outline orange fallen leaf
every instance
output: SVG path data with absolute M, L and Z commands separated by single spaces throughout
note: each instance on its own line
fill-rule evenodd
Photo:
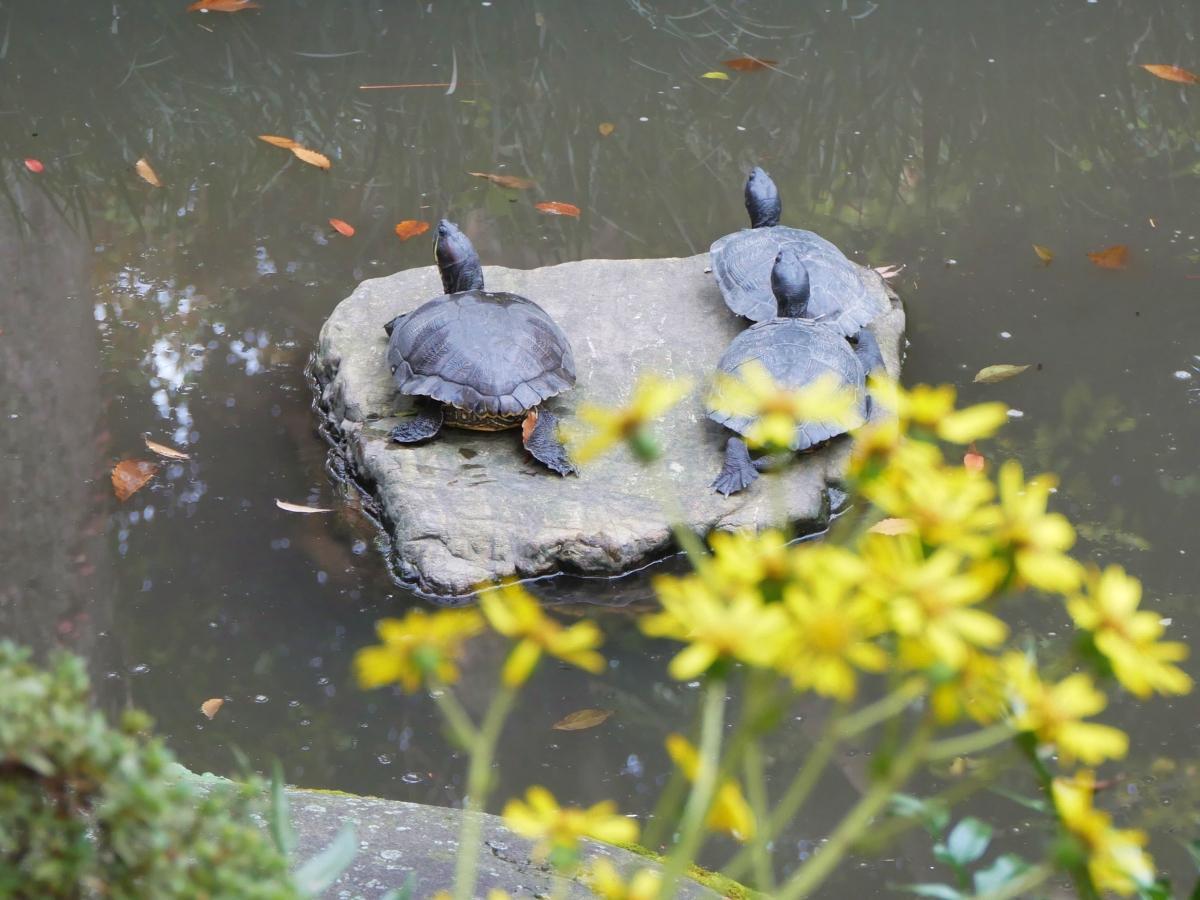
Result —
M 155 187 L 162 187 L 162 184 L 157 174 L 145 158 L 140 158 L 135 164 L 135 169 L 138 175 L 145 181 Z
M 298 145 L 289 148 L 296 157 L 307 164 L 326 170 L 331 169 L 331 161 L 324 155 L 316 151 Z
M 512 189 L 521 190 L 532 188 L 536 183 L 531 179 L 519 176 L 496 174 L 477 172 L 469 172 L 467 174 L 484 179 L 499 186 Z
M 589 708 L 575 711 L 567 715 L 552 726 L 553 730 L 566 731 L 584 730 L 595 727 L 608 720 L 615 712 L 610 709 L 603 709 Z
M 272 135 L 259 135 L 258 139 L 274 146 L 290 150 L 300 144 L 290 138 Z
M 521 431 L 521 437 L 524 445 L 528 442 L 536 426 L 538 419 L 538 412 L 535 408 L 527 414 L 522 422 Z
M 223 12 L 230 13 L 251 9 L 261 8 L 259 4 L 250 0 L 196 0 L 187 7 L 187 11 Z
M 395 225 L 395 233 L 399 236 L 401 240 L 406 240 L 424 233 L 430 229 L 430 224 L 426 222 L 418 220 L 404 220 Z
M 343 220 L 335 218 L 330 218 L 329 223 L 336 231 L 346 237 L 352 237 L 355 233 L 355 228 Z
M 745 72 L 756 71 L 769 68 L 777 65 L 777 61 L 772 59 L 749 57 L 741 57 L 723 61 L 721 64 L 738 72 Z
M 968 449 L 963 458 L 963 467 L 971 471 L 982 472 L 986 469 L 986 458 L 976 450 L 975 445 L 971 444 Z
M 225 701 L 221 698 L 212 698 L 205 701 L 200 705 L 200 710 L 208 719 L 212 720 L 223 705 Z
M 1037 256 L 1045 265 L 1049 265 L 1054 258 L 1054 253 L 1048 248 L 1042 245 L 1034 244 L 1032 246 Z
M 1183 68 L 1174 65 L 1142 64 L 1142 68 L 1161 79 L 1179 83 L 1190 84 L 1200 83 L 1200 76 Z
M 29 171 L 35 173 L 40 173 L 44 171 L 44 166 L 42 162 L 35 158 L 26 158 L 23 163 Z
M 144 441 L 147 448 L 158 455 L 171 460 L 187 460 L 191 457 L 186 453 L 156 442 L 145 436 Z
M 615 130 L 615 124 L 608 122 L 599 123 L 598 131 L 601 136 L 606 137 L 612 134 Z
M 1103 250 L 1086 254 L 1097 267 L 1108 269 L 1121 269 L 1126 267 L 1128 263 L 1129 249 L 1126 245 L 1114 245 Z
M 535 204 L 535 208 L 546 213 L 556 215 L 564 215 L 579 218 L 582 211 L 576 206 L 569 203 L 554 201 L 548 201 Z
M 115 494 L 118 500 L 123 502 L 147 484 L 154 476 L 158 469 L 158 464 L 150 461 L 131 459 L 127 459 L 117 463 L 112 470 L 111 479 Z
M 912 533 L 916 531 L 916 525 L 913 520 L 905 518 L 884 518 L 867 530 L 872 533 L 890 536 Z
M 332 509 L 314 507 L 291 503 L 276 498 L 275 503 L 278 508 L 284 511 L 304 514 L 327 513 L 332 512 Z

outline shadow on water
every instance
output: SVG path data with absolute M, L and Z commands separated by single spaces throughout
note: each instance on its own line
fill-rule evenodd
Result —
M 1186 640 L 1194 628 L 1197 384 L 1200 164 L 1198 94 L 1143 73 L 1140 62 L 1196 63 L 1200 8 L 1181 0 L 1081 2 L 906 4 L 792 2 L 560 4 L 531 0 L 378 4 L 300 0 L 234 16 L 184 14 L 185 4 L 24 2 L 0 6 L 0 238 L 7 296 L 0 303 L 1 446 L 0 628 L 43 649 L 63 643 L 89 655 L 106 702 L 147 706 L 189 765 L 228 772 L 234 744 L 260 763 L 279 756 L 295 781 L 421 801 L 457 803 L 460 770 L 425 699 L 356 691 L 348 679 L 351 652 L 371 640 L 373 621 L 417 601 L 389 580 L 373 528 L 326 474 L 303 370 L 322 319 L 359 280 L 430 261 L 427 241 L 398 242 L 396 221 L 453 216 L 468 229 L 488 263 L 527 267 L 579 258 L 690 255 L 743 223 L 740 182 L 748 165 L 767 165 L 785 193 L 785 222 L 818 229 L 864 263 L 903 262 L 911 341 L 905 379 L 956 382 L 966 400 L 1003 397 L 1015 410 L 1006 437 L 988 452 L 1061 473 L 1060 507 L 1082 523 L 1083 554 L 1121 562 L 1146 579 L 1149 598 Z M 694 690 L 665 678 L 666 648 L 639 636 L 624 608 L 650 600 L 643 574 L 613 582 L 546 583 L 555 600 L 611 603 L 613 610 L 569 609 L 602 621 L 614 665 L 599 681 L 548 666 L 530 689 L 503 753 L 502 797 L 536 780 L 579 803 L 610 796 L 642 813 L 666 769 L 661 737 L 686 721 Z M 1193 828 L 1195 804 L 1158 805 L 1165 774 L 1185 772 L 1194 755 L 1195 701 L 1177 700 L 1144 712 L 1127 703 L 1112 716 L 1141 735 L 1122 802 Z M 143 455 L 142 434 L 189 451 L 123 506 L 110 497 L 106 471 L 115 459 Z M 849 751 L 819 799 L 817 827 L 789 834 L 777 850 L 783 866 L 803 855 L 862 782 L 867 761 Z M 843 876 L 860 897 L 917 875 L 925 857 L 904 846 L 897 855 Z M 483 640 L 472 651 L 463 692 L 469 706 L 483 702 L 501 647 Z M 254 139 L 259 133 L 290 135 L 334 159 L 326 174 Z M 565 713 L 588 705 L 618 710 L 603 728 L 572 735 L 548 730 Z M 722 60 L 748 53 L 778 61 L 775 70 L 702 80 Z M 803 752 L 816 706 L 783 731 L 774 753 L 783 761 Z M 1000 387 L 970 384 L 977 368 L 1001 361 L 1036 367 Z M 1099 271 L 1083 254 L 1119 242 L 1132 248 L 1128 271 Z M 1031 609 L 1023 626 L 1046 642 L 1065 627 L 1059 612 Z M 467 175 L 468 170 L 528 175 L 538 186 L 510 192 Z M 583 207 L 581 221 L 542 216 L 531 204 L 551 198 Z M 286 516 L 273 498 L 335 506 L 334 516 Z M 457 87 L 359 91 L 359 84 L 448 82 L 457 63 Z M 992 798 L 987 814 L 1012 821 L 1011 849 L 1020 849 L 1020 814 Z M 153 189 L 131 171 L 137 158 L 148 158 L 166 185 Z M 195 710 L 210 695 L 229 699 L 211 724 Z M 357 227 L 348 241 L 326 227 L 331 216 Z M 1042 267 L 1030 244 L 1051 246 L 1057 259 Z M 1180 873 L 1187 862 L 1166 846 L 1158 854 Z M 26 156 L 46 164 L 37 176 L 20 165 Z

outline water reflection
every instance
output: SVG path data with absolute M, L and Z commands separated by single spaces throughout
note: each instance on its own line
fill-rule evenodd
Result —
M 373 620 L 417 601 L 389 580 L 374 530 L 351 495 L 328 479 L 303 370 L 321 320 L 359 280 L 430 261 L 424 239 L 400 243 L 391 230 L 400 219 L 457 218 L 489 262 L 524 267 L 580 258 L 688 255 L 742 223 L 740 184 L 749 164 L 768 165 L 787 199 L 784 222 L 818 229 L 862 261 L 908 263 L 901 285 L 912 327 L 906 379 L 957 382 L 969 401 L 1002 397 L 1015 409 L 1008 435 L 991 452 L 1062 472 L 1059 505 L 1084 524 L 1085 548 L 1145 576 L 1148 596 L 1185 638 L 1193 626 L 1197 419 L 1193 384 L 1176 376 L 1197 366 L 1199 244 L 1200 120 L 1193 91 L 1153 79 L 1136 64 L 1194 60 L 1200 9 L 1182 0 L 1041 0 L 1014 11 L 994 2 L 799 4 L 795 2 L 552 4 L 539 0 L 386 4 L 303 0 L 231 16 L 184 14 L 179 5 L 51 1 L 0 7 L 0 145 L 4 158 L 0 261 L 10 291 L 0 303 L 4 424 L 0 490 L 9 501 L 0 525 L 0 628 L 42 648 L 65 642 L 91 656 L 105 696 L 148 706 L 190 765 L 229 771 L 232 744 L 261 764 L 277 755 L 297 782 L 453 804 L 461 771 L 427 700 L 358 692 L 348 683 L 349 654 L 370 640 Z M 563 579 L 539 585 L 554 601 L 607 603 L 569 612 L 601 618 L 615 665 L 599 682 L 549 667 L 531 688 L 503 754 L 504 796 L 535 780 L 580 803 L 612 795 L 629 811 L 644 811 L 666 765 L 660 738 L 686 720 L 694 691 L 665 679 L 663 649 L 639 636 L 621 609 L 651 602 L 645 575 L 608 582 Z M 1113 714 L 1148 739 L 1131 772 L 1161 755 L 1189 755 L 1196 701 L 1180 700 L 1145 714 L 1129 704 Z M 115 459 L 144 455 L 143 434 L 188 451 L 123 507 L 110 497 L 106 470 Z M 803 854 L 861 783 L 864 755 L 849 756 L 821 794 L 814 829 L 788 836 L 780 857 Z M 893 869 L 924 865 L 919 843 L 850 878 L 857 896 L 912 877 Z M 254 139 L 259 134 L 289 134 L 333 158 L 326 174 Z M 547 730 L 563 714 L 588 705 L 618 710 L 603 728 L 570 736 Z M 701 79 L 724 59 L 749 53 L 778 60 L 778 70 Z M 974 371 L 997 361 L 1036 366 L 1003 386 L 971 386 Z M 1083 254 L 1119 242 L 1132 248 L 1128 271 L 1097 271 Z M 478 702 L 499 648 L 482 643 L 467 677 Z M 525 175 L 538 181 L 532 191 L 509 191 L 467 175 L 470 170 Z M 781 765 L 808 746 L 804 718 L 783 733 L 774 755 Z M 458 88 L 359 91 L 359 84 L 447 82 L 457 59 Z M 1063 626 L 1052 613 L 1031 608 L 1024 626 L 1047 641 Z M 543 216 L 531 204 L 549 198 L 583 207 L 580 221 Z M 330 517 L 287 516 L 273 498 L 336 508 Z M 144 155 L 166 184 L 154 190 L 131 171 Z M 1019 829 L 1020 812 L 990 799 L 983 810 Z M 210 696 L 230 701 L 210 723 L 195 708 Z M 1057 258 L 1043 267 L 1030 244 L 1050 245 Z M 353 239 L 333 233 L 329 217 L 353 223 Z M 18 163 L 28 156 L 46 164 L 36 177 Z

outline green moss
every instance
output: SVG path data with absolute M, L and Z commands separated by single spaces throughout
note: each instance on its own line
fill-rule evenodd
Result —
M 717 872 L 713 872 L 693 863 L 686 870 L 687 877 L 699 884 L 733 900 L 749 900 L 765 896 Z M 663 856 L 635 843 L 615 843 L 611 845 L 637 856 L 661 865 L 666 862 Z

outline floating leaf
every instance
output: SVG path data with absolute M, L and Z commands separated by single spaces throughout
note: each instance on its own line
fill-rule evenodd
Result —
M 1114 245 L 1103 250 L 1087 254 L 1089 259 L 1098 267 L 1108 269 L 1121 269 L 1126 267 L 1128 263 L 1129 249 L 1126 245 Z
M 599 124 L 598 129 L 599 134 L 604 137 L 611 135 L 614 132 L 616 125 L 610 122 L 604 122 Z
M 913 533 L 916 531 L 916 525 L 913 520 L 906 518 L 884 518 L 867 530 L 872 533 L 890 536 Z
M 259 135 L 258 139 L 274 146 L 290 150 L 295 147 L 300 146 L 295 140 L 286 137 L 271 135 Z
M 138 175 L 145 181 L 155 187 L 162 187 L 162 184 L 157 174 L 145 158 L 140 158 L 135 164 L 135 169 Z
M 187 460 L 191 457 L 186 453 L 165 445 L 156 442 L 147 437 L 144 438 L 145 446 L 152 452 L 167 459 L 176 460 Z
M 518 190 L 523 190 L 531 188 L 536 184 L 532 179 L 519 176 L 496 174 L 477 172 L 468 172 L 468 174 L 477 177 L 482 178 L 501 187 Z
M 554 724 L 552 729 L 562 731 L 573 731 L 589 729 L 597 726 L 608 720 L 615 712 L 610 709 L 586 708 L 571 713 Z
M 718 71 L 710 71 L 699 76 L 702 78 L 716 80 L 730 80 L 730 76 L 726 73 Z
M 343 220 L 335 218 L 330 218 L 329 223 L 336 231 L 346 237 L 352 237 L 355 233 L 355 228 Z
M 988 366 L 980 370 L 973 379 L 975 383 L 991 384 L 1011 378 L 1030 368 L 1029 365 L 996 364 Z
M 424 233 L 430 229 L 429 223 L 417 220 L 404 220 L 395 225 L 395 233 L 399 236 L 401 240 L 407 240 L 413 237 Z
M 294 146 L 289 149 L 300 160 L 310 165 L 326 170 L 331 169 L 331 162 L 327 157 L 320 153 L 301 146 Z
M 278 508 L 285 511 L 304 514 L 327 513 L 334 511 L 328 508 L 320 508 L 291 503 L 276 498 L 275 503 Z
M 117 463 L 112 470 L 111 475 L 112 484 L 117 499 L 123 502 L 147 484 L 153 477 L 158 469 L 158 464 L 150 461 L 131 459 L 127 459 Z
M 569 203 L 554 201 L 548 201 L 535 204 L 535 208 L 546 213 L 556 215 L 564 215 L 578 218 L 582 211 L 576 206 Z
M 769 68 L 777 65 L 777 61 L 772 59 L 750 57 L 746 56 L 723 61 L 723 65 L 736 71 L 743 72 L 756 71 Z
M 44 172 L 44 166 L 42 162 L 35 158 L 26 158 L 23 163 L 29 171 L 36 174 Z
M 250 9 L 257 9 L 261 6 L 252 0 L 196 0 L 187 7 L 187 11 L 218 12 L 232 13 Z
M 1180 67 L 1172 65 L 1142 64 L 1142 68 L 1161 79 L 1179 83 L 1190 84 L 1200 83 L 1200 76 Z
M 208 719 L 212 720 L 223 705 L 225 701 L 221 698 L 212 698 L 205 701 L 200 705 L 200 710 Z
M 889 280 L 897 276 L 906 268 L 906 264 L 893 264 L 874 267 L 874 270 L 885 280 Z
M 1042 245 L 1034 244 L 1032 246 L 1036 255 L 1045 265 L 1049 265 L 1054 258 L 1054 253 L 1048 248 Z
M 963 467 L 971 471 L 982 472 L 986 469 L 986 458 L 976 450 L 973 443 L 964 455 L 963 460 Z

